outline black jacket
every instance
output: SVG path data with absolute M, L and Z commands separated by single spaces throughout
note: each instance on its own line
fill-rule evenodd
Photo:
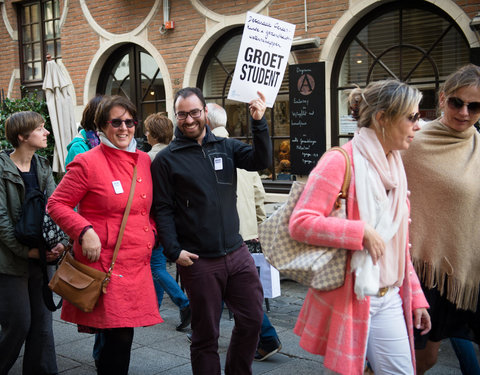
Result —
M 252 171 L 265 169 L 269 166 L 272 154 L 272 147 L 268 132 L 267 121 L 263 118 L 258 121 L 252 120 L 253 147 L 236 139 L 216 137 L 206 125 L 206 134 L 201 147 L 196 140 L 185 137 L 177 127 L 175 131 L 176 138 L 165 149 L 158 153 L 152 164 L 153 192 L 152 212 L 165 254 L 170 260 L 175 261 L 183 249 L 203 257 L 220 257 L 239 248 L 243 241 L 239 233 L 239 222 L 236 206 L 236 188 L 237 184 L 236 167 Z

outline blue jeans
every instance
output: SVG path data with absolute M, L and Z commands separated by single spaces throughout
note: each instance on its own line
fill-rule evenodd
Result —
M 167 259 L 163 253 L 163 246 L 153 250 L 151 258 L 151 270 L 159 306 L 160 309 L 163 298 L 164 292 L 166 292 L 174 303 L 182 310 L 189 305 L 189 301 L 181 289 L 178 284 L 168 272 L 166 268 L 166 263 Z
M 461 367 L 462 374 L 476 375 L 480 375 L 480 368 L 473 345 L 471 341 L 465 339 L 455 338 L 450 338 L 450 341 L 458 359 Z
M 269 320 L 265 312 L 264 311 L 260 335 L 260 343 L 264 340 L 268 340 L 274 338 L 278 339 L 278 337 L 277 333 L 275 329 Z

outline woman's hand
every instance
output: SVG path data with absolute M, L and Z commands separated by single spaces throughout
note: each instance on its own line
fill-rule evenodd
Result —
M 46 258 L 47 262 L 51 262 L 56 260 L 64 252 L 65 248 L 65 247 L 62 243 L 58 243 L 56 246 L 49 251 L 46 252 Z
M 377 262 L 383 254 L 385 250 L 385 244 L 383 240 L 377 231 L 373 227 L 366 223 L 365 224 L 364 230 L 363 245 L 364 247 L 369 253 L 372 258 L 373 264 L 376 264 Z
M 82 245 L 82 252 L 85 257 L 91 262 L 95 262 L 99 260 L 101 249 L 101 241 L 96 233 L 93 228 L 89 228 L 84 234 L 81 241 Z
M 253 119 L 257 120 L 261 120 L 264 114 L 266 109 L 265 96 L 259 91 L 257 91 L 258 96 L 259 94 L 259 99 L 255 99 L 251 101 L 250 101 L 249 105 L 250 113 Z
M 423 335 L 427 334 L 430 331 L 431 327 L 431 323 L 430 316 L 426 308 L 418 308 L 420 309 L 416 309 L 413 311 L 414 319 L 414 327 L 420 330 L 422 330 L 420 334 Z

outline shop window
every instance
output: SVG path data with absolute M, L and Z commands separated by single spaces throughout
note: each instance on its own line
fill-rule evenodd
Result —
M 42 0 L 17 4 L 17 7 L 20 51 L 21 81 L 27 92 L 38 91 L 38 95 L 43 96 L 42 88 L 45 66 L 48 54 L 52 60 L 57 61 L 61 60 L 60 25 L 60 9 L 58 0 Z
M 361 19 L 345 38 L 335 61 L 332 79 L 332 145 L 344 144 L 351 138 L 356 127 L 356 122 L 350 117 L 347 101 L 349 91 L 357 85 L 363 88 L 370 82 L 390 78 L 395 78 L 415 86 L 422 91 L 424 97 L 420 105 L 420 111 L 424 120 L 434 120 L 437 116 L 436 109 L 438 89 L 447 76 L 461 66 L 469 63 L 469 46 L 461 31 L 451 18 L 434 6 L 425 2 L 397 1 L 380 7 L 370 14 Z
M 207 102 L 215 102 L 225 108 L 227 112 L 227 129 L 231 137 L 251 144 L 252 136 L 249 118 L 248 104 L 227 99 L 234 71 L 243 31 L 243 27 L 232 30 L 217 40 L 208 52 L 200 70 L 197 86 L 202 89 Z M 272 109 L 267 108 L 266 115 L 273 148 L 272 168 L 260 172 L 262 179 L 269 180 L 290 179 L 289 164 L 290 166 L 289 153 L 284 151 L 289 148 L 290 136 L 289 123 L 288 67 L 284 76 L 281 88 Z

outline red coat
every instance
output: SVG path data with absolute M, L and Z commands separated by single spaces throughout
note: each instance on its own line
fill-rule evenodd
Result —
M 132 153 L 115 149 L 102 144 L 87 152 L 79 155 L 68 165 L 68 171 L 48 202 L 48 211 L 52 217 L 74 241 L 74 253 L 77 260 L 92 267 L 106 272 L 109 268 L 129 193 L 134 165 L 137 164 L 137 182 L 131 209 L 121 245 L 110 282 L 107 288 L 107 293 L 102 296 L 93 312 L 86 314 L 64 300 L 61 318 L 73 323 L 100 328 L 131 327 L 154 325 L 163 321 L 160 316 L 150 268 L 150 259 L 155 240 L 149 214 L 152 201 L 152 182 L 150 172 L 150 159 L 147 154 L 140 151 Z M 84 227 L 91 224 L 101 240 L 102 248 L 99 262 L 90 263 L 83 255 L 78 239 Z M 124 192 L 116 194 L 112 181 L 119 181 Z M 78 213 L 72 209 L 78 205 Z

